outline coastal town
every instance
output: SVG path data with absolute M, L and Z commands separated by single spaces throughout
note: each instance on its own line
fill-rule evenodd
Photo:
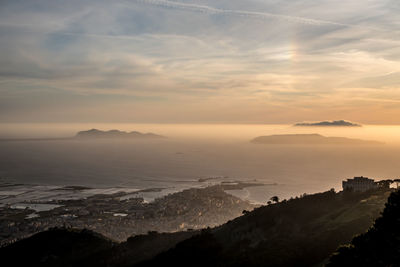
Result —
M 244 210 L 251 210 L 256 206 L 224 192 L 222 184 L 208 187 L 189 189 L 158 198 L 147 204 L 142 197 L 129 197 L 130 193 L 120 192 L 112 194 L 99 194 L 87 198 L 70 200 L 55 200 L 44 203 L 31 202 L 24 208 L 8 205 L 0 207 L 0 226 L 3 230 L 0 234 L 0 244 L 4 245 L 53 227 L 68 227 L 93 230 L 117 241 L 123 241 L 133 235 L 144 234 L 150 231 L 171 232 L 200 229 L 217 226 L 241 215 Z M 51 205 L 51 209 L 40 211 L 36 211 L 30 208 L 36 204 Z
M 3 230 L 0 234 L 0 246 L 11 243 L 39 232 L 55 227 L 60 227 L 88 229 L 98 232 L 116 241 L 123 241 L 134 235 L 145 234 L 149 232 L 174 232 L 188 230 L 195 230 L 218 226 L 224 223 L 252 210 L 257 206 L 223 191 L 233 189 L 241 189 L 262 184 L 245 182 L 233 183 L 225 183 L 227 182 L 207 187 L 187 189 L 180 192 L 173 193 L 157 198 L 150 202 L 145 201 L 142 197 L 126 192 L 117 192 L 110 194 L 98 194 L 78 199 L 65 199 L 41 201 L 37 200 L 28 201 L 22 205 L 1 205 L 0 210 L 0 226 Z M 361 176 L 343 180 L 342 185 L 343 192 L 362 192 L 379 189 L 388 189 L 394 185 L 398 187 L 400 179 L 376 181 L 366 177 Z M 69 187 L 68 190 L 85 190 L 80 187 Z M 155 188 L 149 190 L 161 190 Z

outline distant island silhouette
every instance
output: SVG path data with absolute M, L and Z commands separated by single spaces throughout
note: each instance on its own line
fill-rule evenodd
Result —
M 260 136 L 255 138 L 250 142 L 258 144 L 358 144 L 384 144 L 378 141 L 355 139 L 343 137 L 326 137 L 319 134 L 285 134 L 281 135 Z
M 115 130 L 104 131 L 96 129 L 93 129 L 85 131 L 81 131 L 76 134 L 75 138 L 82 139 L 106 138 L 121 138 L 125 139 L 142 138 L 166 138 L 163 136 L 152 133 L 141 133 L 136 131 L 128 132 L 123 131 Z
M 362 125 L 348 121 L 342 120 L 336 120 L 334 121 L 329 121 L 311 122 L 302 122 L 294 124 L 294 126 L 301 126 L 299 127 L 306 126 L 324 126 L 343 127 L 361 127 Z
M 115 130 L 104 131 L 96 129 L 89 129 L 91 130 L 82 131 L 78 132 L 75 136 L 70 137 L 36 138 L 16 138 L 0 139 L 0 142 L 19 141 L 57 141 L 78 140 L 101 139 L 121 139 L 125 140 L 132 139 L 151 139 L 166 138 L 165 136 L 159 135 L 152 133 L 143 133 L 135 131 L 129 132 L 122 131 L 113 129 Z

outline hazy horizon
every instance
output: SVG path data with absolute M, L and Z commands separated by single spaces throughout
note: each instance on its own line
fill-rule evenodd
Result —
M 398 177 L 397 163 L 400 155 L 400 126 L 378 126 L 364 125 L 360 127 L 295 127 L 291 125 L 263 125 L 173 124 L 8 124 L 6 128 L 2 123 L 0 138 L 8 137 L 17 138 L 70 137 L 78 131 L 94 128 L 105 130 L 115 129 L 129 131 L 151 132 L 166 136 L 166 139 L 146 140 L 86 140 L 0 142 L 0 178 L 16 183 L 54 185 L 81 185 L 95 187 L 116 187 L 138 188 L 163 187 L 175 190 L 199 186 L 198 179 L 208 177 L 226 177 L 227 181 L 242 181 L 255 180 L 268 184 L 277 184 L 240 190 L 235 193 L 256 202 L 264 202 L 274 194 L 286 198 L 306 193 L 325 191 L 331 188 L 341 191 L 341 181 L 354 176 L 365 176 L 377 179 L 393 179 Z M 273 145 L 253 144 L 249 141 L 257 136 L 277 134 L 297 134 L 317 133 L 327 136 L 333 136 L 380 141 L 385 144 L 371 145 Z
M 139 124 L 137 123 L 0 123 L 0 138 L 47 138 L 70 137 L 74 136 L 77 132 L 92 129 L 107 130 L 138 131 L 144 133 L 153 133 L 161 135 L 173 140 L 188 140 L 218 142 L 247 142 L 256 137 L 265 135 L 282 134 L 320 134 L 326 136 L 343 137 L 383 142 L 386 145 L 400 145 L 400 138 L 397 133 L 400 131 L 400 125 L 362 125 L 362 127 L 337 127 L 327 126 L 311 127 L 307 126 L 303 127 L 297 127 L 292 124 L 203 124 L 172 124 L 164 123 L 160 124 L 144 123 Z

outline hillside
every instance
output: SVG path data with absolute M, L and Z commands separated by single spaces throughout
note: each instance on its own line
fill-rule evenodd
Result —
M 65 267 L 69 266 L 73 267 L 110 266 L 130 266 L 144 260 L 150 259 L 160 253 L 173 247 L 178 243 L 199 233 L 195 231 L 190 231 L 171 233 L 164 233 L 150 232 L 146 235 L 140 235 L 130 238 L 125 242 L 120 243 L 114 242 L 98 233 L 88 230 L 81 230 L 66 228 L 53 228 L 35 235 L 0 249 L 0 255 L 2 266 L 20 266 Z
M 356 237 L 352 240 L 350 244 L 341 247 L 333 255 L 326 267 L 359 266 L 400 266 L 400 192 L 398 191 L 391 194 L 381 216 L 375 222 L 372 228 L 367 232 Z
M 143 263 L 139 266 L 158 266 L 162 263 L 167 265 L 180 266 L 206 266 L 211 263 L 215 266 L 308 266 L 317 265 L 324 261 L 339 245 L 350 241 L 353 236 L 366 231 L 382 209 L 389 193 L 381 191 L 362 193 L 336 193 L 332 191 L 321 193 L 287 201 L 277 204 L 261 207 L 222 226 L 211 230 L 205 231 L 200 235 L 184 241 L 168 252 L 159 255 L 151 261 Z
M 260 207 L 216 228 L 210 228 L 199 231 L 190 231 L 162 234 L 154 232 L 129 238 L 125 243 L 115 243 L 93 232 L 64 229 L 52 230 L 40 233 L 1 249 L 0 256 L 6 262 L 16 262 L 24 267 L 29 260 L 29 266 L 319 266 L 342 244 L 348 243 L 354 235 L 365 232 L 379 215 L 391 191 L 380 190 L 362 193 L 336 193 L 332 190 L 322 193 L 308 195 L 275 204 Z M 18 255 L 27 255 L 19 258 Z
M 47 231 L 39 233 L 30 237 L 10 245 L 4 248 L 0 249 L 0 257 L 2 266 L 41 266 L 45 267 L 60 266 L 84 266 L 84 262 L 94 255 L 108 251 L 117 244 L 101 235 L 89 230 L 71 230 L 53 228 Z

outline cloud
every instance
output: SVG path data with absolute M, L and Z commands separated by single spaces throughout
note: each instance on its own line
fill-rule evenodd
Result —
M 142 3 L 165 8 L 170 8 L 182 10 L 187 11 L 203 13 L 211 15 L 220 15 L 235 16 L 247 18 L 258 19 L 271 19 L 271 18 L 285 21 L 293 23 L 297 23 L 309 25 L 324 25 L 343 26 L 347 27 L 352 25 L 335 22 L 300 17 L 283 15 L 264 12 L 244 11 L 238 10 L 220 9 L 204 5 L 200 5 L 190 4 L 165 0 L 133 0 L 139 3 Z
M 400 68 L 400 43 L 395 25 L 397 2 L 389 1 L 391 5 L 375 0 L 362 3 L 358 1 L 341 2 L 324 0 L 263 1 L 241 0 L 218 1 L 204 0 L 173 1 L 169 0 L 92 1 L 61 1 L 39 0 L 33 4 L 16 1 L 3 1 L 0 11 L 0 86 L 2 115 L 0 120 L 22 119 L 26 118 L 19 110 L 29 113 L 32 119 L 44 120 L 45 114 L 62 114 L 53 111 L 59 102 L 62 107 L 74 106 L 75 111 L 59 117 L 70 120 L 78 117 L 88 119 L 113 118 L 123 120 L 138 119 L 139 115 L 129 115 L 131 110 L 152 121 L 175 120 L 183 121 L 186 114 L 188 120 L 246 121 L 246 116 L 252 121 L 275 121 L 316 120 L 356 113 L 351 119 L 368 118 L 354 108 L 370 113 L 372 100 L 376 110 L 400 99 L 396 69 Z M 50 105 L 47 95 L 51 95 L 55 105 Z M 30 105 L 26 99 L 35 99 L 35 105 Z M 116 112 L 119 106 L 125 112 Z M 107 113 L 103 107 L 111 108 Z
M 360 79 L 347 84 L 347 86 L 352 87 L 376 88 L 382 89 L 385 88 L 394 88 L 400 86 L 400 72 L 390 72 L 390 73 L 378 76 L 368 77 L 362 78 Z

